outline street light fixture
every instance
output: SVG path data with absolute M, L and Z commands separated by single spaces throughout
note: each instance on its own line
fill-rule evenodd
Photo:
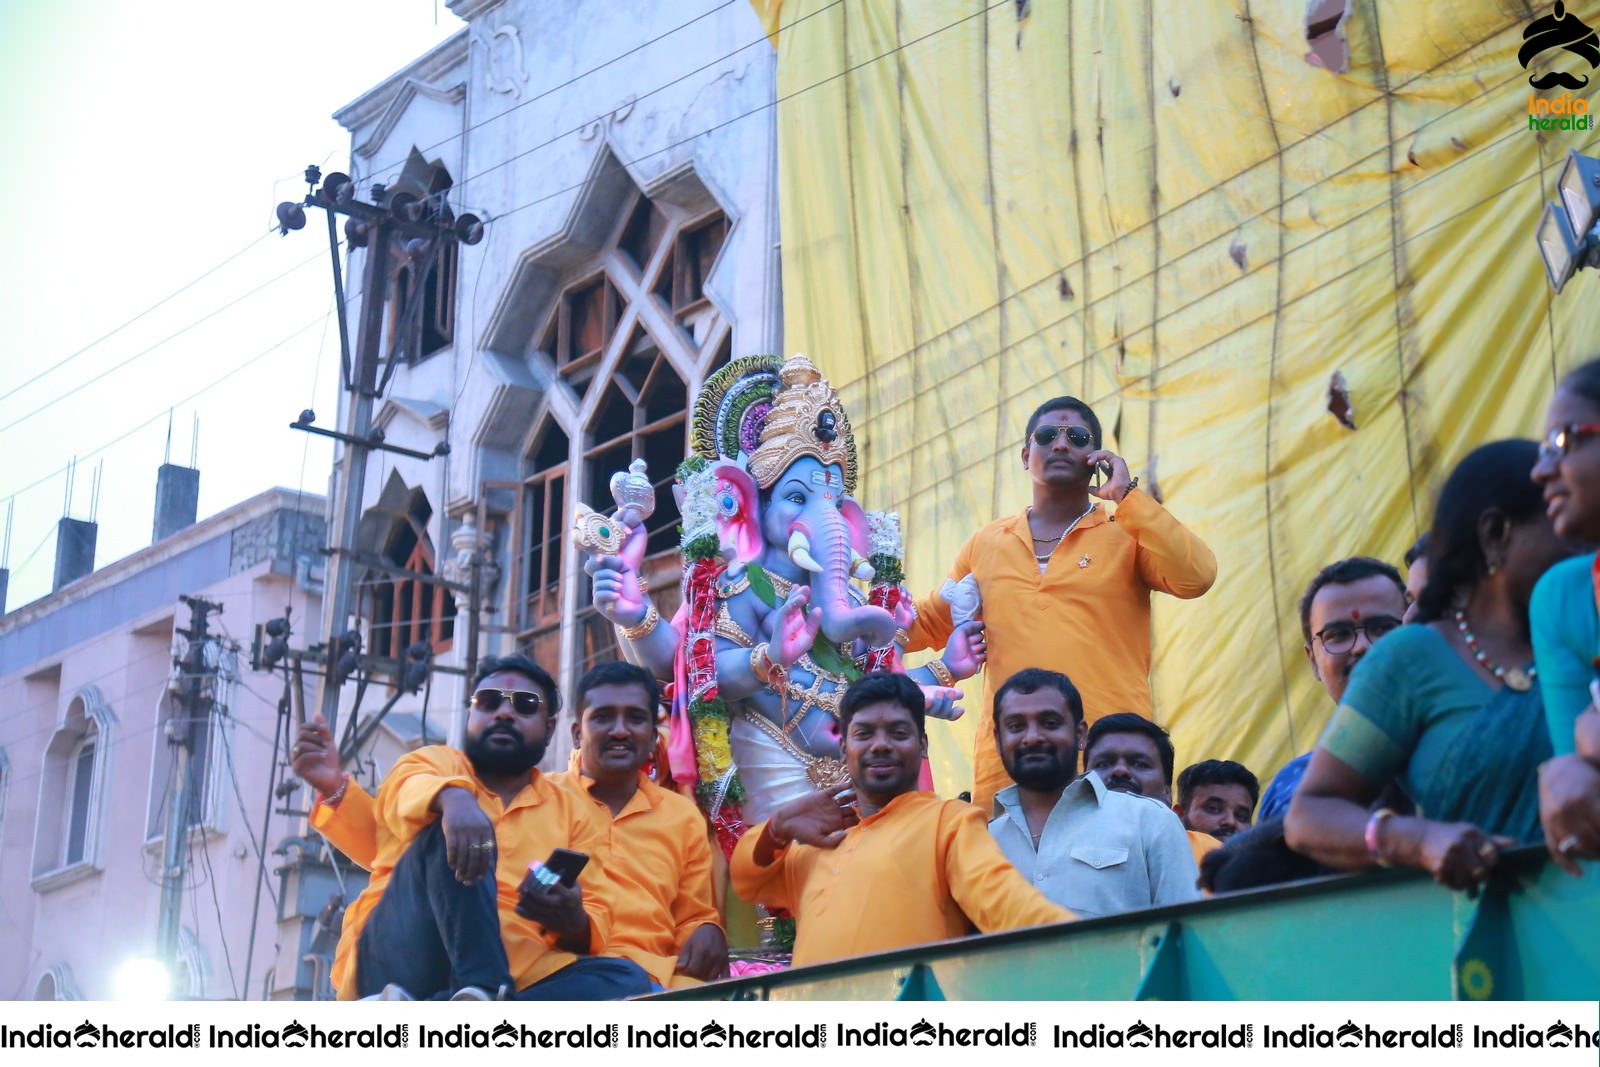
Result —
M 1600 161 L 1571 150 L 1558 180 L 1557 191 L 1560 199 L 1547 202 L 1536 231 L 1536 238 L 1550 283 L 1558 295 L 1577 270 L 1600 265 L 1600 179 Z

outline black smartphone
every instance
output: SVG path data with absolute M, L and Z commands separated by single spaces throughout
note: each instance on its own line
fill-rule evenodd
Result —
M 579 875 L 591 858 L 585 853 L 563 848 L 555 848 L 544 864 L 545 868 L 557 876 L 557 880 L 564 886 L 570 888 L 576 885 Z
M 1110 463 L 1106 461 L 1097 462 L 1095 472 L 1092 476 L 1091 487 L 1097 490 L 1103 486 L 1106 480 L 1111 477 L 1112 472 L 1112 468 Z

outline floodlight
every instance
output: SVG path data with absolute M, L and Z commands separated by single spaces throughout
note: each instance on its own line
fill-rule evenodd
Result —
M 1567 214 L 1555 201 L 1549 201 L 1541 217 L 1537 230 L 1537 241 L 1550 283 L 1558 294 L 1576 271 L 1579 264 L 1580 244 L 1572 230 Z
M 1583 155 L 1571 149 L 1557 184 L 1558 192 L 1572 232 L 1580 241 L 1593 230 L 1600 212 L 1600 160 Z

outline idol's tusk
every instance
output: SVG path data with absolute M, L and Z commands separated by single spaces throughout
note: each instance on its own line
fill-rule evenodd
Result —
M 876 571 L 866 558 L 857 557 L 852 565 L 851 576 L 870 583 L 874 579 Z
M 808 539 L 803 532 L 797 529 L 792 532 L 788 544 L 788 554 L 795 564 L 812 573 L 822 573 L 823 569 L 815 560 L 811 554 L 811 547 Z

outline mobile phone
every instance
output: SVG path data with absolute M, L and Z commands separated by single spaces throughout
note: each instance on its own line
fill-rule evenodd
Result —
M 1101 488 L 1107 479 L 1111 477 L 1112 473 L 1112 468 L 1109 462 L 1105 461 L 1101 461 L 1096 464 L 1096 471 L 1092 478 L 1091 487 L 1095 489 Z
M 541 885 L 547 887 L 558 882 L 568 888 L 575 886 L 580 873 L 588 863 L 590 857 L 582 852 L 561 848 L 555 848 L 548 859 L 542 863 L 536 862 L 529 867 L 530 872 Z

